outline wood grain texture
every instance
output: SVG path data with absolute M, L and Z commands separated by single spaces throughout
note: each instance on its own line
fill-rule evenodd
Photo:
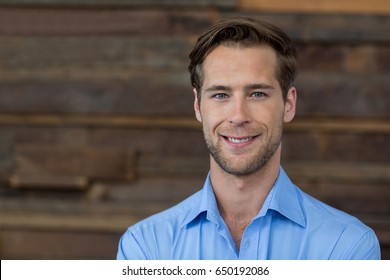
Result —
M 246 16 L 266 20 L 279 26 L 289 34 L 297 45 L 299 55 L 298 104 L 296 119 L 284 127 L 282 164 L 292 180 L 306 192 L 331 205 L 356 216 L 374 229 L 380 240 L 383 258 L 390 258 L 390 180 L 389 176 L 390 106 L 388 96 L 390 65 L 390 19 L 380 0 L 367 4 L 360 1 L 313 1 L 290 1 L 152 0 L 77 0 L 18 0 L 1 2 L 0 9 L 0 255 L 3 259 L 81 259 L 114 258 L 119 237 L 129 225 L 173 205 L 200 189 L 209 168 L 209 154 L 205 146 L 201 126 L 193 116 L 193 95 L 187 71 L 188 55 L 198 35 L 209 25 L 227 17 Z
M 152 9 L 130 9 L 90 8 L 86 9 L 73 7 L 65 8 L 46 8 L 0 7 L 0 35 L 76 35 L 80 36 L 85 35 L 97 35 L 101 36 L 110 35 L 119 35 L 128 36 L 140 34 L 145 35 L 169 35 L 178 34 L 182 35 L 195 34 L 200 32 L 215 21 L 215 13 L 211 10 L 197 11 L 199 10 L 185 10 L 172 8 L 162 9 L 150 8 Z
M 166 7 L 170 8 L 172 7 L 195 8 L 213 7 L 224 8 L 235 8 L 237 0 L 185 0 L 187 1 L 179 0 L 2 0 L 2 4 L 8 4 L 12 6 L 14 5 L 23 6 L 26 4 L 27 6 L 32 5 L 41 6 L 39 5 L 48 6 L 57 6 L 64 7 L 62 6 L 95 7 L 115 7 L 119 8 L 132 7 L 138 8 L 139 7 L 150 7 L 154 8 L 157 7 L 162 8 Z
M 295 42 L 328 43 L 347 42 L 351 43 L 362 42 L 390 42 L 390 26 L 389 28 L 390 17 L 386 15 L 360 14 L 346 14 L 330 13 L 328 14 L 314 13 L 289 12 L 285 13 L 258 11 L 251 9 L 246 10 L 230 11 L 221 11 L 221 19 L 241 16 L 254 18 L 270 22 L 283 29 Z M 294 5 L 294 2 L 290 2 Z
M 11 179 L 11 185 L 16 187 L 41 186 L 50 187 L 50 183 L 53 187 L 66 185 L 67 181 L 71 187 L 73 185 L 82 189 L 87 187 L 88 180 L 104 179 L 114 179 L 119 178 L 123 180 L 135 180 L 135 155 L 133 150 L 126 151 L 122 149 L 110 148 L 97 148 L 87 147 L 79 148 L 68 146 L 22 145 L 15 145 L 15 166 L 14 173 Z
M 262 11 L 306 12 L 313 13 L 363 13 L 386 14 L 390 14 L 390 7 L 388 1 L 384 0 L 374 0 L 370 1 L 364 0 L 348 0 L 344 1 L 332 0 L 318 0 L 314 1 L 308 0 L 284 1 L 260 0 L 239 0 L 239 7 L 245 9 L 256 9 Z
M 92 260 L 97 259 L 115 259 L 116 255 L 117 242 L 121 235 L 117 233 L 112 234 L 104 233 L 96 233 L 77 231 L 70 231 L 30 230 L 24 228 L 19 229 L 2 229 L 0 238 L 2 244 L 1 257 L 4 259 L 59 259 L 88 259 Z
M 110 75 L 108 72 L 118 70 L 125 71 L 129 69 L 135 69 L 138 71 L 150 68 L 175 70 L 175 66 L 185 72 L 186 68 L 181 66 L 187 65 L 188 60 L 187 56 L 191 47 L 188 37 L 174 37 L 158 36 L 145 38 L 139 37 L 122 37 L 116 36 L 108 37 L 100 36 L 76 37 L 72 36 L 56 37 L 47 36 L 43 37 L 13 36 L 1 37 L 2 43 L 0 47 L 1 72 L 14 71 L 12 72 L 31 71 L 57 71 L 61 70 L 64 75 L 60 78 L 70 77 L 71 73 L 66 74 L 66 72 L 77 71 L 77 69 L 82 69 L 94 72 L 95 70 L 104 69 L 106 74 Z

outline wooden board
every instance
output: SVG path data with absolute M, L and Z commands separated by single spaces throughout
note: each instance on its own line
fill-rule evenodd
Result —
M 282 1 L 262 0 L 239 0 L 239 7 L 243 9 L 256 9 L 262 11 L 277 11 L 320 13 L 363 13 L 386 14 L 390 14 L 390 6 L 387 0 L 374 0 L 370 1 L 364 0 L 346 0 L 342 1 L 334 0 L 318 0 L 314 1 L 310 0 Z
M 0 239 L 2 245 L 0 255 L 2 259 L 88 259 L 92 260 L 96 259 L 111 260 L 115 259 L 120 233 L 101 233 L 61 231 L 33 230 L 19 229 L 10 229 L 6 230 L 2 229 L 0 233 Z
M 121 149 L 109 148 L 76 147 L 33 145 L 17 145 L 15 148 L 15 167 L 12 175 L 10 181 L 11 186 L 18 187 L 66 187 L 66 186 L 84 189 L 88 186 L 88 180 L 105 179 L 110 179 L 135 180 L 135 156 L 134 151 L 130 150 L 127 152 Z
M 2 3 L 6 4 L 22 6 L 25 4 L 28 5 L 32 4 L 38 6 L 42 5 L 45 6 L 58 6 L 99 7 L 99 6 L 106 7 L 115 7 L 119 8 L 132 7 L 138 8 L 139 7 L 150 7 L 154 8 L 157 7 L 162 8 L 166 7 L 170 8 L 174 7 L 193 8 L 213 7 L 224 8 L 235 8 L 237 0 L 185 0 L 187 1 L 179 0 L 92 0 L 94 1 L 88 0 L 2 0 Z
M 351 43 L 362 42 L 389 42 L 390 38 L 389 26 L 390 17 L 386 15 L 364 14 L 349 14 L 327 13 L 323 14 L 319 13 L 303 13 L 299 11 L 291 12 L 270 12 L 253 9 L 244 9 L 233 11 L 221 11 L 221 18 L 241 17 L 249 17 L 267 21 L 276 25 L 283 29 L 295 42 L 319 42 L 324 43 L 347 42 Z M 293 1 L 290 4 L 295 5 Z
M 87 9 L 71 7 L 66 8 L 34 7 L 6 7 L 2 6 L 0 9 L 0 35 L 92 35 L 122 35 L 127 36 L 141 34 L 159 35 L 188 34 L 194 34 L 200 32 L 214 22 L 215 14 L 212 10 L 185 10 L 172 8 L 164 9 L 157 9 L 153 7 L 150 9 L 113 9 L 107 8 L 103 9 L 89 8 Z

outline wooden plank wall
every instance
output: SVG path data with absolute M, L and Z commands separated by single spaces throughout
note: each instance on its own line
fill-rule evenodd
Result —
M 265 19 L 285 29 L 296 42 L 299 50 L 298 111 L 296 120 L 285 128 L 283 159 L 285 167 L 294 181 L 309 193 L 332 205 L 357 216 L 373 228 L 380 239 L 383 258 L 390 259 L 390 102 L 388 97 L 390 85 L 390 8 L 387 1 L 327 1 L 295 1 L 293 6 L 285 1 L 246 1 L 190 0 L 186 1 L 86 0 L 19 0 L 0 2 L 0 258 L 5 259 L 115 259 L 118 238 L 128 226 L 142 218 L 176 203 L 201 187 L 208 168 L 208 156 L 199 124 L 194 119 L 192 108 L 192 93 L 187 72 L 188 54 L 196 37 L 209 25 L 227 17 L 246 16 Z

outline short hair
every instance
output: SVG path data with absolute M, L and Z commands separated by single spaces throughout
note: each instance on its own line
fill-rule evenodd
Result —
M 271 47 L 275 50 L 277 58 L 277 63 L 275 76 L 281 87 L 283 94 L 283 99 L 286 100 L 288 90 L 292 86 L 297 74 L 297 54 L 296 49 L 292 41 L 286 33 L 279 28 L 267 22 L 248 18 L 234 18 L 223 20 L 207 29 L 198 39 L 192 51 L 189 56 L 190 62 L 188 69 L 190 73 L 191 83 L 198 93 L 198 98 L 200 101 L 200 93 L 204 81 L 203 72 L 203 63 L 209 53 L 221 44 L 227 45 L 236 44 L 243 47 L 250 47 L 262 45 L 267 45 Z

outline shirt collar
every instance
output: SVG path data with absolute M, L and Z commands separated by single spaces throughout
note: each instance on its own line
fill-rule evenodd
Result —
M 255 218 L 257 218 L 265 215 L 269 209 L 276 211 L 282 215 L 286 218 L 298 224 L 303 227 L 306 227 L 306 220 L 303 208 L 301 202 L 301 197 L 299 189 L 293 184 L 287 175 L 282 167 L 280 167 L 279 174 L 277 179 L 273 187 L 267 197 L 262 208 L 259 213 Z
M 279 174 L 275 183 L 267 197 L 260 212 L 255 218 L 259 218 L 266 215 L 267 211 L 270 209 L 278 212 L 288 219 L 304 227 L 306 226 L 306 219 L 301 205 L 299 192 L 296 186 L 291 181 L 281 166 L 280 169 Z M 200 193 L 200 200 L 196 201 L 188 216 L 183 220 L 183 226 L 187 225 L 197 218 L 201 213 L 207 213 L 207 219 L 214 223 L 218 224 L 220 215 L 214 193 L 212 187 L 209 173 L 206 179 L 203 187 Z
M 207 213 L 207 219 L 217 224 L 218 224 L 218 220 L 220 215 L 215 197 L 211 183 L 210 176 L 210 172 L 207 176 L 203 187 L 199 194 L 200 196 L 199 200 L 196 200 L 194 204 L 192 209 L 187 217 L 183 220 L 183 226 L 187 225 L 197 218 L 201 213 Z

